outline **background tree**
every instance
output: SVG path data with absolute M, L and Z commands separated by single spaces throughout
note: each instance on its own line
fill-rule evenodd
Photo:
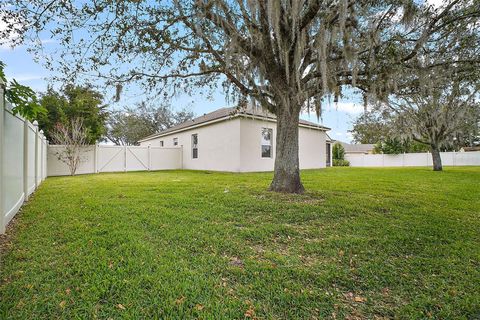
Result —
M 135 108 L 126 108 L 122 110 L 111 112 L 107 121 L 107 138 L 111 141 L 118 145 L 138 145 L 139 140 L 152 134 L 160 132 L 177 124 L 193 119 L 194 113 L 185 108 L 179 111 L 174 111 L 168 106 L 163 104 L 157 107 L 145 103 L 141 103 Z
M 348 166 L 350 165 L 349 161 L 345 160 L 344 158 L 345 154 L 345 150 L 342 144 L 338 142 L 337 142 L 333 145 L 332 150 L 333 167 L 334 166 Z
M 194 114 L 191 110 L 187 108 L 183 108 L 177 111 L 172 110 L 171 106 L 164 102 L 157 105 L 154 103 L 147 104 L 149 103 L 141 102 L 135 110 L 129 110 L 129 113 L 133 111 L 140 117 L 151 123 L 151 124 L 154 129 L 153 133 L 157 133 L 172 127 L 173 126 L 185 122 L 194 118 Z
M 443 64 L 455 67 L 464 64 L 478 64 L 478 58 L 465 48 L 478 46 L 476 26 L 480 10 L 476 0 L 449 0 L 437 8 L 414 0 L 360 1 L 342 0 L 329 2 L 316 0 L 292 1 L 264 0 L 192 0 L 163 2 L 122 0 L 116 1 L 102 0 L 90 2 L 39 0 L 8 0 L 14 6 L 6 8 L 10 15 L 33 23 L 25 24 L 26 31 L 31 27 L 33 37 L 48 29 L 65 49 L 61 59 L 49 61 L 53 67 L 69 78 L 86 74 L 103 78 L 118 88 L 130 81 L 142 81 L 148 87 L 169 87 L 174 95 L 180 88 L 190 92 L 194 86 L 214 86 L 221 81 L 227 93 L 239 102 L 249 98 L 277 116 L 276 156 L 271 190 L 287 192 L 303 192 L 303 186 L 300 180 L 298 153 L 298 129 L 299 115 L 302 110 L 311 109 L 320 114 L 323 101 L 331 95 L 336 101 L 341 97 L 346 86 L 358 87 L 368 100 L 383 100 L 392 92 L 405 85 L 410 71 L 418 68 L 418 53 L 425 49 L 444 53 L 455 52 L 456 59 Z M 438 44 L 443 38 L 467 39 L 462 46 L 443 47 Z M 30 33 L 22 32 L 19 42 Z
M 390 137 L 385 138 L 375 144 L 373 151 L 373 153 L 378 154 L 397 154 L 406 153 L 425 152 L 430 150 L 429 146 L 423 143 L 418 142 L 408 138 L 400 138 L 397 134 L 396 136 Z
M 342 144 L 337 142 L 333 145 L 332 150 L 332 158 L 335 160 L 344 160 L 345 150 Z
M 353 123 L 352 129 L 348 131 L 352 134 L 354 144 L 355 143 L 364 144 L 375 144 L 386 139 L 391 136 L 392 132 L 392 126 L 382 114 L 376 110 L 367 111 L 362 114 L 355 119 Z
M 83 120 L 80 118 L 74 118 L 66 125 L 62 123 L 59 123 L 50 131 L 52 142 L 63 147 L 55 153 L 58 159 L 63 162 L 68 166 L 72 176 L 75 174 L 82 160 L 81 154 L 89 144 L 88 137 L 88 130 L 83 124 Z
M 118 145 L 129 146 L 134 145 L 138 145 L 138 141 L 143 138 L 154 133 L 155 133 L 155 128 L 152 123 L 136 114 L 125 110 L 116 110 L 118 111 L 111 112 L 107 120 L 107 131 L 106 135 L 107 139 Z
M 452 146 L 451 148 L 454 150 L 459 150 L 463 147 L 471 147 L 480 146 L 480 109 L 477 104 L 477 108 L 473 108 L 471 118 L 469 118 L 453 137 Z
M 80 86 L 68 85 L 59 92 L 50 87 L 46 93 L 41 96 L 40 101 L 41 106 L 49 112 L 38 117 L 39 128 L 43 129 L 48 140 L 53 138 L 52 133 L 58 125 L 69 126 L 74 119 L 81 118 L 83 126 L 87 133 L 87 143 L 94 144 L 103 137 L 106 132 L 105 127 L 105 122 L 108 116 L 107 107 L 103 102 L 103 95 L 92 88 L 88 86 Z

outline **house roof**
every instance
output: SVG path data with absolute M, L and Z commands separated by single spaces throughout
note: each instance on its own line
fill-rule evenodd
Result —
M 149 140 L 169 134 L 175 132 L 187 130 L 189 128 L 195 126 L 206 125 L 211 122 L 230 119 L 238 116 L 259 118 L 271 121 L 277 121 L 274 115 L 262 111 L 250 109 L 241 110 L 236 107 L 231 107 L 229 108 L 222 108 L 185 122 L 181 123 L 163 131 L 146 137 L 140 140 L 140 142 Z M 330 128 L 308 121 L 300 119 L 298 123 L 302 126 L 311 127 L 319 130 L 328 131 Z
M 368 153 L 373 150 L 375 145 L 373 144 L 352 144 L 341 142 L 340 142 L 344 148 L 345 149 L 345 153 Z
M 462 148 L 464 152 L 469 152 L 480 151 L 480 146 L 473 146 L 471 147 L 464 147 Z

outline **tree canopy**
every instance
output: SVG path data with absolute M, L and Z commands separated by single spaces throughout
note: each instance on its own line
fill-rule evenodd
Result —
M 359 116 L 354 120 L 352 128 L 349 132 L 351 133 L 353 138 L 353 142 L 363 144 L 375 144 L 386 139 L 391 136 L 392 126 L 383 115 L 375 110 L 365 112 Z
M 102 139 L 105 133 L 105 122 L 108 116 L 107 107 L 103 102 L 103 95 L 92 88 L 88 86 L 82 86 L 68 85 L 59 92 L 50 87 L 40 98 L 40 105 L 49 112 L 38 117 L 39 127 L 44 130 L 45 135 L 49 141 L 52 139 L 52 133 L 59 124 L 68 127 L 74 119 L 81 119 L 82 125 L 85 129 L 87 134 L 86 139 L 87 143 L 93 144 Z
M 5 99 L 13 105 L 12 113 L 19 114 L 29 120 L 33 120 L 37 119 L 41 115 L 45 115 L 47 110 L 38 103 L 38 99 L 35 92 L 28 86 L 22 85 L 15 80 L 7 81 L 7 79 L 4 71 L 5 65 L 1 60 L 0 63 L 0 82 L 3 82 L 5 89 Z
M 138 145 L 138 141 L 141 139 L 169 128 L 177 124 L 193 119 L 193 113 L 187 109 L 183 109 L 179 111 L 174 111 L 167 105 L 162 104 L 157 107 L 152 104 L 142 103 L 135 108 L 128 108 L 111 112 L 107 121 L 107 131 L 106 135 L 108 139 L 118 145 Z
M 403 139 L 396 136 L 388 137 L 378 141 L 374 146 L 373 153 L 382 154 L 398 154 L 405 153 L 426 152 L 430 150 L 429 146 L 425 144 L 415 141 L 411 139 Z

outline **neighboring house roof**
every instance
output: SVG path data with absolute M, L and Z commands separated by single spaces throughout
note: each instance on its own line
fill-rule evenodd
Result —
M 475 146 L 471 147 L 465 147 L 461 148 L 461 151 L 465 152 L 469 152 L 480 151 L 480 146 Z
M 363 153 L 367 154 L 371 152 L 374 148 L 375 145 L 373 144 L 352 144 L 341 142 L 340 142 L 344 148 L 345 149 L 345 153 Z
M 246 117 L 257 118 L 261 120 L 273 121 L 276 122 L 276 117 L 272 114 L 260 110 L 248 109 L 243 110 L 235 107 L 231 107 L 229 108 L 222 108 L 203 115 L 192 120 L 187 121 L 174 126 L 159 133 L 148 136 L 143 139 L 139 140 L 139 142 L 147 141 L 153 139 L 169 134 L 186 130 L 192 127 L 202 126 L 214 122 L 226 120 L 239 116 Z M 330 130 L 330 128 L 311 122 L 301 119 L 299 122 L 300 126 L 309 127 L 316 129 L 325 131 Z

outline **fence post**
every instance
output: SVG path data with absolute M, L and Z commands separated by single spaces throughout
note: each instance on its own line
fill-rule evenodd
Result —
M 94 173 L 98 173 L 98 143 L 95 143 L 94 150 Z
M 28 161 L 29 157 L 28 152 L 28 141 L 29 129 L 28 122 L 25 118 L 24 121 L 24 139 L 23 158 L 24 162 L 23 169 L 23 180 L 24 200 L 27 201 L 29 196 L 28 191 Z
M 38 141 L 39 137 L 38 122 L 36 121 L 35 120 L 33 124 L 35 127 L 35 152 L 34 154 L 35 158 L 34 164 L 35 162 L 34 171 L 35 189 L 37 189 L 39 184 L 38 183 L 38 151 L 39 143 Z
M 45 136 L 45 162 L 46 160 L 45 167 L 45 180 L 48 176 L 48 154 L 49 146 L 49 142 Z
M 124 172 L 127 172 L 127 147 L 125 144 L 124 149 Z
M 5 96 L 5 85 L 0 78 L 0 234 L 5 233 L 5 222 L 4 199 L 4 194 L 3 187 L 4 189 L 3 169 L 4 135 L 5 137 L 4 130 Z
M 43 181 L 43 171 L 44 161 L 43 157 L 44 151 L 44 144 L 43 142 L 44 132 L 45 131 L 41 130 L 39 132 L 39 136 L 40 142 L 39 140 L 40 146 L 40 161 L 39 159 L 40 164 L 40 168 L 39 172 L 40 178 L 40 183 L 44 182 Z
M 148 152 L 147 154 L 148 154 L 147 166 L 148 166 L 147 170 L 150 171 L 151 169 L 151 150 L 150 143 L 147 148 Z

